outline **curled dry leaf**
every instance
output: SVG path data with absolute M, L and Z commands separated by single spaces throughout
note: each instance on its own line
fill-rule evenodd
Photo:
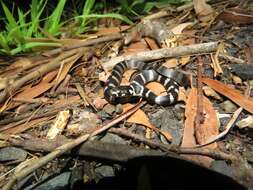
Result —
M 183 30 L 188 27 L 193 25 L 193 22 L 189 22 L 185 23 L 182 23 L 178 25 L 171 29 L 171 30 L 175 35 L 179 35 L 182 34 Z
M 193 0 L 194 8 L 196 13 L 198 17 L 201 22 L 205 22 L 206 23 L 212 20 L 213 18 L 214 11 L 210 5 L 206 3 L 206 0 Z
M 186 104 L 185 116 L 186 116 L 184 132 L 182 144 L 182 147 L 192 147 L 196 146 L 197 142 L 200 144 L 205 144 L 209 139 L 210 138 L 217 135 L 218 133 L 218 122 L 216 113 L 210 101 L 205 97 L 203 97 L 203 102 L 204 122 L 197 127 L 195 127 L 195 122 L 197 114 L 197 89 L 193 87 L 188 97 Z M 209 166 L 212 160 L 209 158 L 201 156 L 189 156 L 189 158 L 197 161 L 207 166 Z M 217 147 L 216 143 L 215 143 L 208 145 L 210 146 L 208 147 L 213 149 Z
M 173 140 L 172 139 L 172 135 L 170 133 L 163 131 L 162 131 L 155 127 L 150 123 L 149 119 L 145 113 L 140 109 L 139 109 L 132 115 L 127 119 L 127 122 L 139 124 L 144 126 L 157 132 L 161 134 L 169 141 Z M 133 107 L 133 105 L 131 104 L 127 104 L 123 105 L 123 107 L 124 112 L 125 112 Z
M 251 115 L 252 116 L 248 116 L 248 117 L 241 120 L 236 123 L 236 125 L 240 128 L 245 128 L 246 127 L 253 128 L 253 116 Z

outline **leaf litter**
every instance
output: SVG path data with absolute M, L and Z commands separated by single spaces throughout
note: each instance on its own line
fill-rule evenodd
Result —
M 171 12 L 167 12 L 155 20 L 138 20 L 135 25 L 126 25 L 111 21 L 113 23 L 111 27 L 102 26 L 95 32 L 88 34 L 89 37 L 84 40 L 80 36 L 71 43 L 70 39 L 58 39 L 64 46 L 44 52 L 41 49 L 39 56 L 29 57 L 21 57 L 15 62 L 1 66 L 0 79 L 0 111 L 0 132 L 12 139 L 19 138 L 20 133 L 31 134 L 42 139 L 49 138 L 53 140 L 60 135 L 74 140 L 73 144 L 61 147 L 64 152 L 69 150 L 88 139 L 99 141 L 101 136 L 111 133 L 108 126 L 117 129 L 112 133 L 117 136 L 124 136 L 123 141 L 131 142 L 129 146 L 133 145 L 151 152 L 152 144 L 162 151 L 177 153 L 178 158 L 191 160 L 209 168 L 216 160 L 217 154 L 222 161 L 237 157 L 237 161 L 243 159 L 241 176 L 232 176 L 237 180 L 247 172 L 250 180 L 252 173 L 250 162 L 250 152 L 252 148 L 252 122 L 253 106 L 252 91 L 249 92 L 249 97 L 243 95 L 251 79 L 240 72 L 247 65 L 251 65 L 251 53 L 248 49 L 246 56 L 243 54 L 246 48 L 235 45 L 236 40 L 241 43 L 240 32 L 246 29 L 251 30 L 251 20 L 252 14 L 251 10 L 244 11 L 239 7 L 234 8 L 222 3 L 210 4 L 203 0 L 194 0 L 192 5 L 187 8 L 182 13 L 179 8 Z M 120 106 L 112 106 L 110 112 L 105 109 L 108 104 L 103 95 L 103 84 L 110 73 L 111 63 L 115 64 L 132 56 L 142 61 L 162 63 L 169 68 L 179 69 L 191 75 L 191 86 L 183 90 L 183 94 L 178 103 L 167 107 L 150 105 L 142 100 L 137 104 L 122 104 L 123 113 L 117 110 Z M 151 123 L 150 118 L 163 110 L 175 109 L 179 105 L 184 117 L 181 118 L 175 115 L 175 120 L 183 124 L 181 145 L 174 148 L 159 142 L 162 135 L 170 144 L 174 137 L 167 131 L 162 130 Z M 166 95 L 164 87 L 155 81 L 146 86 L 157 95 Z M 220 104 L 228 100 L 234 102 L 238 107 L 236 111 L 232 113 L 222 108 Z M 129 71 L 124 74 L 122 85 L 128 85 L 134 71 Z M 203 63 L 201 67 L 201 78 L 197 69 L 197 59 L 202 54 Z M 224 124 L 217 116 L 226 112 L 230 119 Z M 173 52 L 173 48 L 178 48 L 179 53 L 174 56 L 168 56 L 168 52 Z M 221 40 L 225 41 L 216 45 L 209 46 L 203 42 L 217 42 Z M 111 143 L 118 143 L 119 139 L 114 136 L 109 136 Z M 246 186 L 250 185 L 248 178 L 239 182 Z M 155 58 L 147 54 L 152 51 L 160 55 Z M 196 80 L 200 79 L 199 83 L 207 86 L 196 88 Z M 173 26 L 167 26 L 163 19 L 170 20 Z M 158 35 L 161 30 L 167 34 L 162 38 Z M 11 140 L 3 146 L 15 146 Z M 27 143 L 23 143 L 21 148 L 29 150 Z M 18 171 L 21 178 L 29 175 Z M 187 45 L 189 51 L 186 55 L 183 48 Z M 233 63 L 233 59 L 239 61 L 244 64 Z M 113 154 L 113 150 L 107 150 L 107 154 Z M 137 51 L 141 58 L 135 57 Z M 86 116 L 80 114 L 84 109 Z M 68 116 L 59 116 L 66 112 Z M 193 17 L 199 22 L 192 22 Z M 37 168 L 41 167 L 40 160 Z M 131 130 L 134 125 L 136 131 Z M 98 121 L 104 122 L 102 126 Z M 57 157 L 62 153 L 56 153 Z M 36 162 L 30 165 L 36 166 Z M 247 2 L 252 6 L 252 2 Z M 221 15 L 216 15 L 217 11 Z M 219 24 L 224 22 L 229 24 Z M 237 24 L 237 28 L 232 27 Z M 250 71 L 251 66 L 247 66 Z M 93 128 L 88 130 L 89 126 Z M 46 163 L 52 160 L 48 159 Z

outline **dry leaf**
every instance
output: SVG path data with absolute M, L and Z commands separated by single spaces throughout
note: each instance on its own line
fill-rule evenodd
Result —
M 214 80 L 207 78 L 202 78 L 202 82 L 206 84 L 210 87 L 224 96 L 225 96 L 231 100 L 235 103 L 242 107 L 246 110 L 250 112 L 251 113 L 253 113 L 253 98 L 248 98 L 241 94 L 240 91 L 230 88 L 229 86 L 222 83 L 216 80 Z
M 121 32 L 131 27 L 132 26 L 130 26 L 124 25 L 126 26 L 115 27 L 99 28 L 98 29 L 98 30 L 95 34 L 98 36 L 110 35 Z
M 129 45 L 125 50 L 124 48 L 124 55 L 128 55 L 129 54 L 138 52 L 143 51 L 148 51 L 149 49 L 146 43 L 144 42 L 146 41 L 141 41 L 139 42 L 133 43 Z
M 182 23 L 171 29 L 171 33 L 172 31 L 175 35 L 179 35 L 182 34 L 183 30 L 189 26 L 192 26 L 193 24 L 193 22 L 188 22 L 186 23 Z
M 162 65 L 168 68 L 173 68 L 177 67 L 178 63 L 178 60 L 174 58 L 173 59 L 169 59 Z
M 25 119 L 26 121 L 23 123 L 18 125 L 18 124 L 13 126 L 13 122 L 8 125 L 3 126 L 7 128 L 7 129 L 2 131 L 3 134 L 12 134 L 12 135 L 21 133 L 31 128 L 36 126 L 40 126 L 42 124 L 46 124 L 44 123 L 48 121 L 52 118 L 48 117 L 42 117 L 44 118 L 32 119 L 27 123 L 27 121 L 26 123 L 27 119 Z M 8 129 L 9 125 L 14 127 L 9 128 Z
M 194 8 L 196 13 L 198 17 L 201 22 L 205 22 L 206 23 L 212 20 L 213 18 L 214 11 L 210 5 L 205 2 L 207 1 L 203 0 L 193 0 Z
M 52 71 L 43 77 L 42 81 L 36 85 L 32 87 L 30 86 L 32 85 L 24 86 L 23 89 L 25 89 L 21 92 L 15 95 L 14 98 L 19 99 L 32 99 L 40 95 L 50 89 L 53 85 L 52 83 L 49 83 L 55 76 L 57 73 L 56 71 Z M 6 110 L 12 109 L 15 107 L 16 107 L 22 103 L 15 102 L 11 102 L 5 109 Z
M 249 24 L 253 23 L 253 13 L 251 11 L 247 11 L 238 7 L 233 7 L 235 8 L 231 8 L 227 9 L 222 13 L 218 16 L 218 19 L 223 20 L 225 22 L 236 25 L 241 24 Z
M 159 47 L 155 41 L 156 40 L 154 40 L 150 38 L 146 37 L 144 38 L 147 44 L 150 48 L 152 50 L 159 49 Z
M 148 128 L 160 133 L 161 134 L 169 141 L 173 140 L 172 139 L 172 136 L 168 132 L 162 131 L 155 127 L 150 123 L 149 119 L 145 113 L 140 109 L 139 109 L 132 115 L 127 119 L 127 122 L 133 123 L 140 124 L 144 126 L 148 127 Z M 123 107 L 124 112 L 125 112 L 132 108 L 134 106 L 131 104 L 127 104 L 123 105 Z
M 192 147 L 196 146 L 197 142 L 200 144 L 204 144 L 212 137 L 217 135 L 218 133 L 218 125 L 217 116 L 215 111 L 212 106 L 212 105 L 207 98 L 203 97 L 203 110 L 205 119 L 203 124 L 201 124 L 197 129 L 195 126 L 195 122 L 197 110 L 197 90 L 196 88 L 192 88 L 186 103 L 186 107 L 185 116 L 186 116 L 184 132 L 182 144 L 182 147 Z M 200 156 L 188 156 L 191 158 L 207 166 L 209 166 L 212 160 L 211 158 Z M 209 148 L 216 148 L 216 143 L 212 143 L 214 144 L 208 145 Z
M 100 97 L 97 97 L 93 99 L 93 104 L 96 108 L 96 109 L 100 110 L 108 103 L 105 99 Z

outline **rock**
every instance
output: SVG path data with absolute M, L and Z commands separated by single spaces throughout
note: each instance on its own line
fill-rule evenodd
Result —
M 101 138 L 101 141 L 110 143 L 123 144 L 128 144 L 128 142 L 124 139 L 120 137 L 117 135 L 109 133 L 106 133 L 104 137 Z
M 107 113 L 103 110 L 98 112 L 97 111 L 97 115 L 103 120 L 111 119 L 113 117 Z
M 7 161 L 19 161 L 21 162 L 25 160 L 27 156 L 27 152 L 24 150 L 20 148 L 12 147 L 6 147 L 1 149 L 0 150 L 0 161 L 6 162 Z
M 162 114 L 161 130 L 169 132 L 172 136 L 173 138 L 171 144 L 178 145 L 180 145 L 182 137 L 182 133 L 181 128 L 182 130 L 182 126 L 179 122 L 175 117 L 173 111 L 169 110 L 168 110 Z M 163 143 L 168 144 L 167 140 L 162 136 L 161 135 L 161 140 Z
M 123 108 L 121 104 L 117 104 L 115 110 L 115 111 L 117 114 L 121 114 L 123 112 Z
M 108 104 L 103 108 L 103 111 L 109 114 L 110 115 L 112 115 L 115 111 L 116 107 L 114 106 L 116 105 Z
M 71 176 L 69 181 L 70 185 L 70 189 L 74 189 L 72 190 L 79 188 L 77 187 L 81 187 L 83 184 L 83 167 L 77 167 L 73 168 L 73 169 L 71 173 Z
M 225 101 L 220 104 L 221 108 L 226 112 L 224 113 L 232 113 L 236 111 L 237 110 L 237 106 L 229 100 L 227 100 Z
M 162 131 L 166 131 L 170 133 L 171 134 L 173 138 L 172 140 L 172 144 L 179 145 L 181 141 L 182 135 L 182 130 L 181 132 L 182 126 L 182 125 L 177 119 L 178 116 L 179 118 L 179 115 L 174 113 L 174 111 L 170 110 L 165 110 L 167 111 L 162 110 L 152 115 L 151 121 L 156 127 L 161 129 Z M 160 136 L 161 141 L 166 144 L 168 144 L 167 140 L 162 136 Z
M 231 64 L 229 65 L 232 71 L 233 72 L 242 79 L 245 80 L 249 80 L 253 79 L 253 65 L 251 64 Z
M 69 186 L 70 172 L 65 172 L 61 174 L 45 181 L 44 181 L 38 185 L 32 185 L 24 189 L 25 190 L 57 190 L 69 189 Z
M 215 160 L 217 161 L 213 161 L 211 164 L 210 168 L 218 172 L 233 178 L 235 177 L 233 170 L 230 166 L 228 166 L 226 162 L 221 160 Z
M 114 177 L 115 175 L 113 167 L 107 165 L 103 165 L 99 167 L 98 166 L 95 170 L 95 174 L 96 173 L 104 177 Z

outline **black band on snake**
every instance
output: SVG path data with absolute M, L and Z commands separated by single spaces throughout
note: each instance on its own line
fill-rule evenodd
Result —
M 182 73 L 175 70 L 166 68 L 167 67 L 162 66 L 157 69 L 155 68 L 154 64 L 146 63 L 140 61 L 134 60 L 129 60 L 121 62 L 114 66 L 113 70 L 106 83 L 104 91 L 104 95 L 107 101 L 113 104 L 124 103 L 131 102 L 140 98 L 146 99 L 148 103 L 161 105 L 166 106 L 175 103 L 177 100 L 179 88 L 179 84 L 184 86 L 188 83 L 188 79 L 185 74 Z M 145 87 L 146 84 L 155 81 L 161 83 L 165 88 L 168 94 L 164 96 L 159 96 L 155 95 L 152 91 Z M 136 75 L 128 86 L 120 86 L 120 85 L 124 72 L 130 69 L 134 69 L 140 72 Z

